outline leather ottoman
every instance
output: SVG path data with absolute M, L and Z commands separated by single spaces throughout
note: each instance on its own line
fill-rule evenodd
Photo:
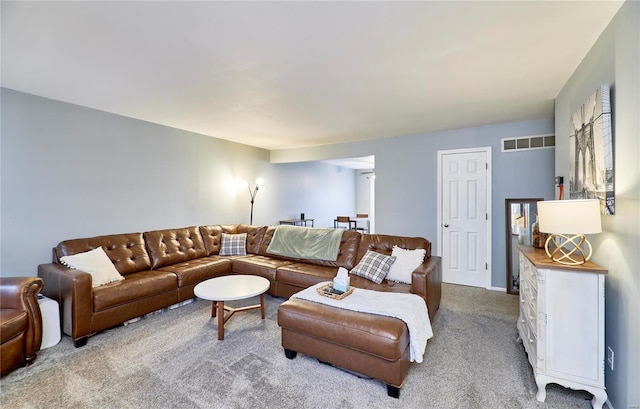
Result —
M 397 398 L 410 366 L 409 332 L 405 323 L 400 319 L 347 310 L 300 299 L 291 299 L 281 304 L 278 310 L 278 324 L 281 328 L 282 344 L 287 358 L 294 359 L 298 352 L 316 358 L 320 361 L 384 382 L 387 386 L 388 395 Z

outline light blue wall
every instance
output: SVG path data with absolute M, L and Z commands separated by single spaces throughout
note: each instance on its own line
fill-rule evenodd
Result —
M 556 172 L 568 181 L 569 169 L 569 118 L 601 84 L 607 84 L 611 87 L 615 168 L 615 215 L 603 217 L 603 233 L 589 238 L 594 248 L 593 261 L 608 269 L 608 274 L 605 279 L 605 343 L 615 352 L 614 371 L 605 366 L 606 386 L 610 401 L 615 409 L 640 407 L 640 134 L 640 3 L 628 0 L 622 7 L 565 85 L 556 100 L 556 131 L 557 145 L 555 162 Z
M 61 240 L 87 236 L 204 224 L 249 222 L 249 191 L 229 189 L 234 180 L 264 178 L 268 188 L 257 196 L 254 211 L 254 224 L 276 224 L 278 220 L 296 217 L 303 212 L 321 227 L 331 226 L 336 214 L 355 214 L 355 171 L 313 161 L 321 159 L 376 155 L 376 232 L 425 237 L 436 244 L 436 156 L 438 150 L 486 146 L 493 147 L 492 244 L 492 286 L 505 288 L 504 197 L 553 197 L 553 150 L 507 153 L 500 153 L 500 138 L 548 133 L 553 131 L 553 120 L 539 120 L 288 151 L 268 151 L 74 105 L 2 89 L 2 213 L 0 267 L 3 275 L 35 275 L 35 265 L 49 260 L 51 248 Z
M 265 224 L 274 224 L 281 219 L 299 218 L 301 213 L 305 213 L 305 218 L 314 220 L 314 227 L 333 227 L 333 221 L 338 214 L 355 214 L 355 198 L 356 194 L 355 171 L 347 168 L 316 162 L 308 163 L 293 163 L 272 165 L 273 170 L 272 179 L 277 187 L 271 207 L 266 210 L 268 214 L 278 215 L 278 219 Z M 268 189 L 265 194 L 270 194 L 272 189 Z
M 270 165 L 268 151 L 180 130 L 9 90 L 2 88 L 0 232 L 0 275 L 5 276 L 37 275 L 37 265 L 51 261 L 51 249 L 61 240 L 99 235 L 219 223 L 248 223 L 250 210 L 248 189 L 236 189 L 235 180 L 255 181 L 257 177 L 265 178 L 266 190 L 255 197 L 254 224 L 275 224 L 278 220 L 298 216 L 303 211 L 310 217 L 317 217 L 322 225 L 329 225 L 338 212 L 354 213 L 354 171 L 324 164 Z
M 539 197 L 550 200 L 555 196 L 554 175 L 554 149 L 548 149 L 506 153 L 501 152 L 501 138 L 554 133 L 554 120 L 544 119 L 463 129 L 409 136 L 317 147 L 271 151 L 271 161 L 277 163 L 318 160 L 375 155 L 376 165 L 376 191 L 375 195 L 376 233 L 425 237 L 432 242 L 434 251 L 437 247 L 437 151 L 443 150 L 490 146 L 492 150 L 492 174 L 491 223 L 492 237 L 491 270 L 493 287 L 506 288 L 505 198 L 520 198 Z

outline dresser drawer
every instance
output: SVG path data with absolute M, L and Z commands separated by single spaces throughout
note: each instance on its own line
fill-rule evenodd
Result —
M 529 319 L 528 318 L 528 304 L 525 300 L 520 300 L 519 316 L 518 319 L 520 323 L 524 324 L 528 323 Z
M 528 260 L 521 254 L 520 255 L 520 260 L 519 258 L 520 264 L 520 280 L 528 280 L 530 274 L 531 266 Z
M 538 281 L 538 273 L 536 268 L 530 265 L 529 266 L 529 270 L 528 268 L 529 273 L 526 277 L 526 280 L 531 289 L 536 290 L 537 290 L 538 284 L 537 279 Z
M 537 315 L 538 313 L 536 303 L 531 301 L 527 303 L 526 310 L 525 310 L 527 314 L 526 316 L 527 320 L 532 328 L 534 333 L 537 333 Z
M 534 368 L 538 366 L 537 345 L 537 340 L 536 331 L 534 331 L 533 327 L 529 324 L 527 329 L 528 333 L 528 337 L 526 341 L 528 344 L 529 357 L 529 361 Z

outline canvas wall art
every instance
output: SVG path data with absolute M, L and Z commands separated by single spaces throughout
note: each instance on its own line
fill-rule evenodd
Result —
M 602 214 L 609 215 L 615 215 L 614 172 L 613 142 L 611 124 L 612 119 L 610 101 L 610 91 L 608 85 L 601 85 L 591 96 L 572 116 L 570 120 L 569 141 L 570 164 L 569 169 L 569 193 L 570 199 L 599 199 Z

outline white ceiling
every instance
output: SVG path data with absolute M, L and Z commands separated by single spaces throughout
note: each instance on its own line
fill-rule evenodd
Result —
M 26 2 L 1 1 L 2 35 L 1 83 L 4 87 L 263 148 L 278 149 L 389 137 L 457 128 L 548 117 L 553 115 L 554 98 L 621 5 L 620 1 L 398 2 Z

